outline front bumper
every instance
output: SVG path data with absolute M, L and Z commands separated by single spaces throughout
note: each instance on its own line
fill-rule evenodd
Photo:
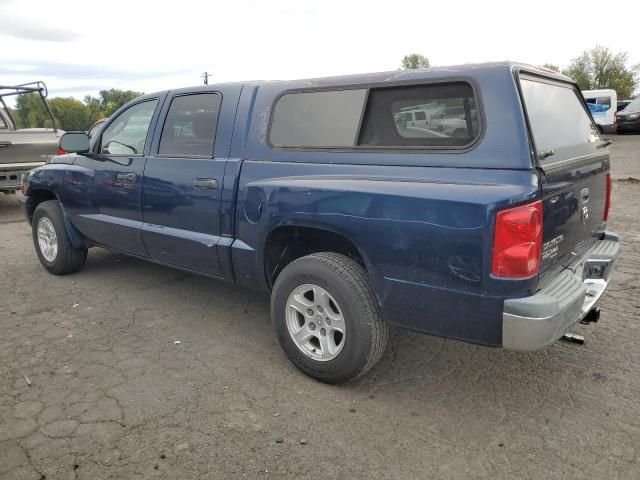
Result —
M 583 319 L 594 306 L 606 288 L 611 276 L 614 262 L 618 254 L 620 240 L 618 235 L 612 232 L 606 232 L 602 240 L 598 241 L 580 260 L 565 269 L 555 278 L 533 296 L 516 299 L 509 299 L 504 302 L 502 335 L 504 349 L 517 351 L 535 351 L 551 344 L 563 336 L 569 328 Z
M 599 125 L 602 129 L 602 132 L 608 134 L 612 133 L 616 133 L 616 124 L 601 124 Z
M 621 122 L 617 123 L 616 127 L 616 131 L 621 133 L 624 132 L 640 132 L 640 118 L 639 120 L 626 122 Z

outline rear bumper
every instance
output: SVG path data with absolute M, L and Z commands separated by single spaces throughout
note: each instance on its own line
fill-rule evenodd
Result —
M 15 171 L 11 170 L 5 171 L 0 170 L 0 191 L 17 190 L 21 189 L 21 181 L 22 171 Z
M 582 320 L 594 306 L 608 285 L 612 272 L 614 262 L 618 254 L 620 240 L 618 234 L 606 232 L 603 239 L 597 242 L 581 259 L 564 270 L 554 279 L 533 296 L 516 299 L 509 299 L 504 302 L 502 335 L 503 339 L 503 348 L 516 351 L 535 351 L 551 344 L 564 335 L 570 327 Z
M 34 163 L 18 163 L 0 164 L 0 191 L 20 190 L 22 186 L 22 175 L 32 169 L 45 164 L 45 162 L 36 162 Z

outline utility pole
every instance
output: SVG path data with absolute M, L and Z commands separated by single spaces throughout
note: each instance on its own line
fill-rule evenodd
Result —
M 213 75 L 205 71 L 201 76 L 204 80 L 204 85 L 208 85 L 208 78 Z

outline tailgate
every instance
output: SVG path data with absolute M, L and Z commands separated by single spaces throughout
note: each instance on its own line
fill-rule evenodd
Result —
M 533 147 L 541 174 L 543 210 L 543 236 L 542 259 L 539 288 L 543 286 L 562 269 L 581 255 L 603 234 L 605 225 L 604 217 L 608 191 L 609 154 L 585 105 L 580 93 L 573 84 L 543 77 L 522 74 L 519 79 Z
M 48 158 L 56 154 L 58 147 L 58 137 L 63 131 L 54 132 L 48 129 L 25 129 L 27 130 L 7 131 L 0 131 L 0 165 L 11 163 L 18 163 L 47 162 Z

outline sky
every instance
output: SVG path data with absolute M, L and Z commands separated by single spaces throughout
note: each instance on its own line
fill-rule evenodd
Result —
M 606 2 L 585 0 L 579 2 L 556 0 L 538 0 L 534 2 L 461 0 L 438 2 L 426 0 L 373 1 L 326 0 L 309 2 L 302 0 L 239 0 L 217 1 L 109 0 L 94 2 L 83 0 L 0 0 L 0 84 L 14 84 L 38 80 L 46 81 L 50 96 L 71 96 L 81 99 L 86 95 L 96 95 L 100 89 L 117 88 L 146 92 L 201 84 L 203 71 L 211 73 L 210 83 L 231 81 L 302 78 L 381 71 L 397 69 L 404 54 L 419 53 L 428 57 L 432 65 L 449 65 L 489 61 L 512 60 L 539 65 L 549 63 L 563 67 L 583 51 L 599 44 L 612 50 L 629 52 L 629 65 L 640 63 L 640 44 L 637 27 L 640 16 L 640 1 L 623 2 L 608 10 Z

